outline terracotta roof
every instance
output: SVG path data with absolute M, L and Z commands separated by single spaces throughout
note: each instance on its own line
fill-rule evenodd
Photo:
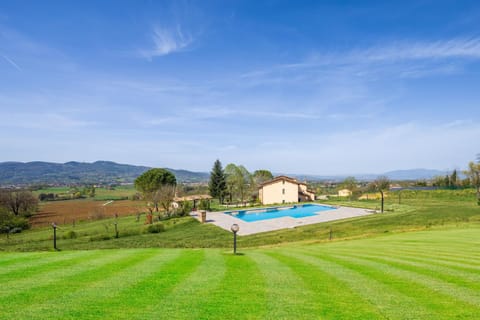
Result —
M 278 182 L 284 180 L 291 183 L 299 185 L 305 185 L 305 183 L 300 182 L 293 178 L 285 176 L 282 175 L 282 176 L 275 177 L 274 179 L 267 181 L 261 184 L 259 187 L 260 188 L 264 186 Z

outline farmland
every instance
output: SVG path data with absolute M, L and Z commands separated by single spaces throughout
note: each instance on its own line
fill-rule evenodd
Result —
M 242 255 L 235 256 L 222 249 L 131 249 L 23 253 L 0 253 L 0 280 L 2 284 L 0 318 L 31 319 L 73 318 L 92 319 L 135 319 L 158 318 L 181 319 L 300 319 L 451 319 L 455 318 L 474 319 L 480 312 L 480 257 L 477 249 L 480 244 L 480 227 L 472 225 L 463 228 L 385 235 L 367 239 L 310 245 L 300 244 L 271 248 L 241 250 Z

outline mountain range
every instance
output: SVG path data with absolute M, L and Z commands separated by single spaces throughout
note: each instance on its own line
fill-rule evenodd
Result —
M 73 161 L 64 163 L 55 163 L 35 161 L 36 162 L 0 162 L 0 186 L 17 185 L 46 184 L 60 185 L 79 184 L 107 184 L 132 183 L 134 179 L 150 168 L 146 166 L 139 166 L 124 164 L 120 164 L 109 161 L 98 161 L 91 163 Z M 407 180 L 430 179 L 436 176 L 444 176 L 448 172 L 439 170 L 425 169 L 412 169 L 410 170 L 399 170 L 378 174 L 327 175 L 314 175 L 286 174 L 299 180 L 318 181 L 322 180 L 337 181 L 341 181 L 348 176 L 353 176 L 359 180 L 372 180 L 381 175 L 386 176 L 392 180 Z M 210 174 L 206 172 L 196 172 L 185 170 L 181 170 L 166 168 L 174 174 L 179 182 L 207 182 Z
M 26 163 L 20 162 L 4 162 L 0 163 L 0 185 L 19 185 L 42 184 L 67 185 L 70 184 L 108 184 L 131 183 L 141 174 L 150 169 L 150 167 L 121 164 L 109 161 L 97 161 L 92 163 L 78 162 L 55 163 L 35 161 Z M 174 173 L 179 182 L 199 182 L 208 180 L 209 174 L 207 173 L 195 172 L 165 168 Z

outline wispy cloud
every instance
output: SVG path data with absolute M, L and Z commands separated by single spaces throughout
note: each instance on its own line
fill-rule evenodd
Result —
M 480 59 L 480 37 L 460 37 L 439 41 L 400 41 L 393 43 L 382 44 L 364 48 L 353 49 L 345 52 L 322 52 L 313 54 L 306 59 L 292 63 L 281 64 L 258 70 L 254 70 L 243 74 L 241 78 L 258 79 L 269 79 L 269 83 L 286 81 L 291 83 L 294 79 L 311 81 L 311 77 L 320 73 L 324 75 L 334 68 L 336 73 L 343 72 L 349 72 L 359 76 L 381 72 L 385 73 L 390 71 L 400 77 L 410 77 L 414 78 L 442 73 L 450 73 L 462 70 L 451 61 L 461 61 L 467 59 L 475 60 Z M 308 76 L 302 77 L 291 77 L 298 72 Z M 381 67 L 381 69 L 375 69 L 375 65 Z
M 191 34 L 182 30 L 181 26 L 178 23 L 175 28 L 165 28 L 157 26 L 153 28 L 152 34 L 153 48 L 146 50 L 141 50 L 141 55 L 149 59 L 156 57 L 168 55 L 177 52 L 181 51 L 188 47 L 193 41 L 193 38 Z
M 14 61 L 10 58 L 5 55 L 2 55 L 3 58 L 12 66 L 19 71 L 22 71 L 22 68 Z
M 480 58 L 480 38 L 476 37 L 470 38 L 455 38 L 447 40 L 430 42 L 418 42 L 406 41 L 384 46 L 375 47 L 365 50 L 361 50 L 353 54 L 354 59 L 364 59 L 372 61 L 412 60 L 421 59 L 434 59 L 457 58 Z

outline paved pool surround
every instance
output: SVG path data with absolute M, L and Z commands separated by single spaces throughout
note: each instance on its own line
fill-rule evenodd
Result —
M 347 207 L 338 207 L 334 210 L 330 210 L 321 212 L 317 215 L 301 218 L 284 217 L 266 220 L 250 222 L 246 222 L 233 216 L 226 214 L 223 212 L 207 212 L 206 221 L 228 231 L 230 231 L 231 224 L 238 224 L 240 228 L 237 235 L 247 235 L 283 229 L 294 228 L 300 226 L 338 220 L 369 215 L 374 213 L 373 211 L 363 209 Z M 201 219 L 199 212 L 192 212 L 191 215 L 199 220 Z M 226 210 L 230 212 L 232 210 Z

